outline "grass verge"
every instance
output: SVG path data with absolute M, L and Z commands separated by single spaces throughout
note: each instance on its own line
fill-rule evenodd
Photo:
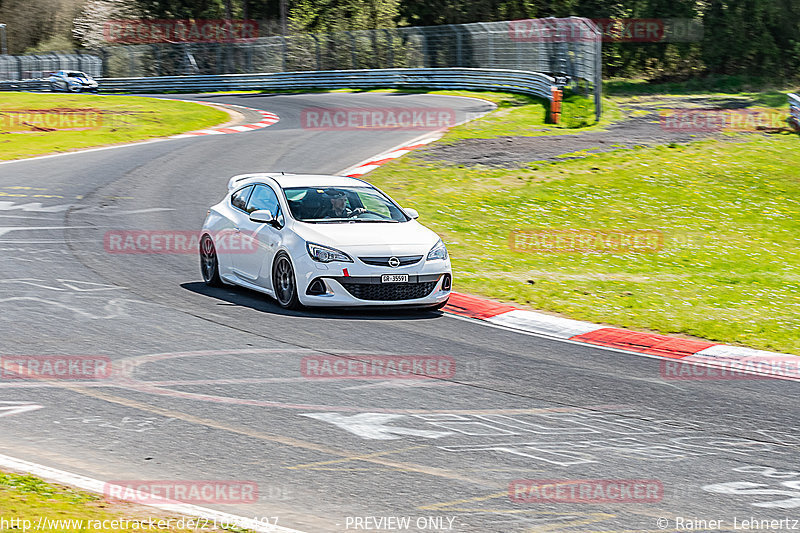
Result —
M 786 89 L 794 88 L 795 82 L 776 80 L 759 77 L 736 75 L 712 75 L 704 77 L 697 77 L 680 81 L 668 81 L 654 82 L 650 80 L 642 79 L 613 78 L 605 80 L 603 84 L 605 93 L 614 96 L 626 95 L 701 94 L 717 93 L 726 95 L 737 94 L 770 95 L 779 94 L 785 97 Z
M 488 138 L 507 136 L 526 136 L 524 137 L 573 134 L 600 129 L 620 119 L 622 115 L 615 103 L 607 98 L 604 102 L 604 114 L 599 122 L 595 120 L 593 99 L 577 94 L 567 94 L 562 103 L 562 116 L 559 124 L 550 124 L 545 121 L 550 102 L 541 98 L 505 93 L 456 91 L 433 91 L 427 94 L 433 94 L 479 98 L 491 101 L 499 108 L 485 116 L 453 128 L 442 142 L 450 143 L 465 139 Z
M 168 516 L 154 509 L 131 504 L 110 502 L 97 495 L 47 483 L 35 476 L 0 472 L 0 520 L 7 521 L 0 524 L 0 531 L 29 531 L 33 529 L 55 533 L 62 532 L 91 531 L 124 532 L 153 530 L 171 532 L 186 532 L 194 530 L 223 531 L 211 521 L 189 524 L 186 517 L 182 523 L 180 517 Z M 241 532 L 247 531 L 234 527 L 225 529 Z
M 720 140 L 592 154 L 582 159 L 533 164 L 517 170 L 458 166 L 442 161 L 424 161 L 412 153 L 371 173 L 367 179 L 388 191 L 399 201 L 420 211 L 422 221 L 441 234 L 448 244 L 453 260 L 456 289 L 576 318 L 624 327 L 695 336 L 717 341 L 800 354 L 800 196 L 800 184 L 796 170 L 800 165 L 797 135 L 731 134 Z M 663 245 L 657 253 L 549 252 L 530 253 L 511 250 L 509 243 L 511 231 L 526 229 L 623 231 L 652 230 L 663 233 Z M 487 136 L 497 135 L 491 115 L 484 120 Z M 479 138 L 479 124 L 472 133 Z
M 229 120 L 229 115 L 223 111 L 199 104 L 132 96 L 67 94 L 1 93 L 0 98 L 0 160 L 16 159 L 58 152 L 137 141 L 211 127 Z

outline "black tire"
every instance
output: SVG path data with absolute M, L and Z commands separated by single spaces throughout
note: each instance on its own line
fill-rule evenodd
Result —
M 280 252 L 276 257 L 273 264 L 273 270 L 272 274 L 273 286 L 276 301 L 282 308 L 294 310 L 302 308 L 297 293 L 297 286 L 293 268 L 291 261 L 285 252 Z
M 213 241 L 210 236 L 206 234 L 201 238 L 200 245 L 200 254 L 201 270 L 204 281 L 208 286 L 215 287 L 221 287 L 223 283 L 219 273 L 219 264 L 218 259 Z

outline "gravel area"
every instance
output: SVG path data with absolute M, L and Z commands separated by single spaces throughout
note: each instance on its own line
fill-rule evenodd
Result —
M 659 110 L 667 108 L 698 109 L 739 109 L 749 107 L 753 103 L 744 98 L 710 99 L 702 97 L 640 97 L 635 99 L 628 99 L 619 106 L 626 118 L 604 129 L 584 133 L 561 135 L 549 135 L 529 137 L 517 136 L 506 136 L 487 139 L 468 139 L 449 144 L 435 144 L 417 152 L 418 157 L 431 161 L 443 161 L 468 166 L 481 165 L 506 168 L 519 168 L 530 162 L 585 158 L 587 154 L 634 148 L 638 146 L 650 146 L 674 143 L 687 143 L 719 135 L 715 132 L 690 132 L 665 129 L 659 119 Z

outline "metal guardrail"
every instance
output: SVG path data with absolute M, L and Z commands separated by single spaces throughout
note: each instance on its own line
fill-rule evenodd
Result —
M 203 92 L 233 90 L 329 89 L 346 88 L 405 88 L 491 90 L 537 96 L 551 101 L 552 118 L 559 120 L 561 92 L 569 80 L 565 77 L 557 78 L 540 73 L 512 70 L 492 69 L 442 68 L 420 69 L 377 69 L 222 75 L 175 76 L 98 79 L 100 92 L 158 93 L 170 91 L 187 92 Z M 11 82 L 0 82 L 0 91 L 47 91 L 51 88 L 46 80 L 27 80 Z
M 561 89 L 567 82 L 567 78 L 556 78 L 540 73 L 512 70 L 490 69 L 446 68 L 420 69 L 372 69 L 226 75 L 145 77 L 137 78 L 112 78 L 98 80 L 102 92 L 120 91 L 141 93 L 169 91 L 187 91 L 252 90 L 364 88 L 416 88 L 496 90 L 538 96 L 552 101 L 554 88 Z
M 787 94 L 788 98 L 790 107 L 790 113 L 791 115 L 788 120 L 790 125 L 797 131 L 800 131 L 800 96 L 793 93 Z
M 49 90 L 49 85 L 45 80 L 37 79 L 29 80 L 15 81 L 0 81 L 0 91 L 42 91 Z

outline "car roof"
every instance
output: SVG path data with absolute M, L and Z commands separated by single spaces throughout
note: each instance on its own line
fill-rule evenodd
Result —
M 271 179 L 278 183 L 282 188 L 299 187 L 330 187 L 363 186 L 368 185 L 363 180 L 342 176 L 311 174 L 269 173 L 254 173 L 235 176 L 228 182 L 237 188 L 242 185 Z

